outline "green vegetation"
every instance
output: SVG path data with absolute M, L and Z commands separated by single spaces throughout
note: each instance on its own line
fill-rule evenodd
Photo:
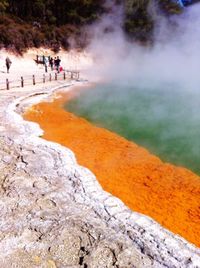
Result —
M 179 14 L 183 11 L 182 10 L 179 6 L 170 0 L 126 0 L 125 3 L 125 12 L 126 14 L 124 28 L 130 37 L 143 42 L 150 41 L 151 41 L 153 28 L 154 28 L 154 17 L 156 14 L 156 12 L 162 12 L 164 16 L 165 15 L 175 14 Z
M 87 41 L 85 37 L 86 33 L 82 31 L 83 27 L 92 23 L 100 18 L 102 14 L 110 12 L 110 10 L 105 4 L 107 0 L 20 0 L 0 0 L 0 48 L 3 47 L 21 53 L 30 47 L 36 47 L 45 46 L 57 50 L 61 47 L 68 49 L 70 45 L 69 40 L 73 40 L 77 47 L 84 47 Z M 132 38 L 143 41 L 150 39 L 154 24 L 151 14 L 149 12 L 149 5 L 155 3 L 164 10 L 170 13 L 176 13 L 181 12 L 179 8 L 169 0 L 160 0 L 156 1 L 152 0 L 129 0 L 123 1 L 117 0 L 113 0 L 113 3 L 123 4 L 125 8 L 125 19 L 124 28 L 127 34 Z
M 5 47 L 11 50 L 14 50 L 20 53 L 29 47 L 34 47 L 47 46 L 57 51 L 61 46 L 68 50 L 69 44 L 69 37 L 75 39 L 78 46 L 80 47 L 84 45 L 80 33 L 80 26 L 82 27 L 87 24 L 91 23 L 95 20 L 99 18 L 104 11 L 103 4 L 103 0 L 57 0 L 0 0 L 0 47 Z
M 0 11 L 1 13 L 5 11 L 8 6 L 8 1 L 6 0 L 0 0 Z

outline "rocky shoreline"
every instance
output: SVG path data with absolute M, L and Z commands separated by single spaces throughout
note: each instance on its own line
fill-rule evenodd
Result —
M 7 267 L 90 267 L 98 268 L 109 267 L 200 267 L 200 250 L 180 237 L 173 234 L 163 228 L 153 220 L 143 215 L 131 211 L 118 199 L 103 191 L 93 174 L 87 169 L 78 165 L 74 155 L 70 150 L 55 143 L 46 141 L 40 137 L 43 133 L 37 124 L 24 121 L 20 114 L 26 109 L 36 103 L 51 96 L 56 90 L 68 86 L 63 83 L 42 87 L 28 88 L 22 90 L 16 89 L 0 92 L 0 116 L 1 120 L 0 131 L 0 154 L 1 160 L 0 165 L 1 187 L 0 211 L 1 215 L 0 226 L 0 263 L 2 268 Z

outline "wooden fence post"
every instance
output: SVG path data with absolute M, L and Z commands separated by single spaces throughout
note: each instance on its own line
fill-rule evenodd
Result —
M 57 73 L 55 73 L 55 80 L 57 80 Z
M 24 80 L 22 76 L 21 79 L 21 87 L 24 87 Z
M 64 76 L 64 80 L 66 80 L 66 75 L 65 70 L 63 76 Z
M 52 79 L 52 76 L 50 72 L 49 76 L 49 80 L 51 83 Z
M 43 74 L 43 83 L 45 83 L 45 74 Z
M 8 91 L 10 87 L 9 86 L 9 81 L 10 80 L 6 79 L 6 88 Z
M 33 85 L 37 84 L 36 83 L 35 79 L 35 75 L 33 75 Z

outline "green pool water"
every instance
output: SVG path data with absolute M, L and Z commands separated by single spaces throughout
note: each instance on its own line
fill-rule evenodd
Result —
M 158 156 L 164 161 L 188 168 L 198 174 L 200 174 L 200 93 L 184 90 L 171 85 L 163 88 L 149 87 L 142 87 L 126 86 L 110 84 L 102 84 L 96 86 L 83 92 L 75 99 L 66 104 L 65 108 L 69 111 L 88 120 L 98 126 L 103 127 L 115 132 L 124 137 L 146 148 L 152 153 Z

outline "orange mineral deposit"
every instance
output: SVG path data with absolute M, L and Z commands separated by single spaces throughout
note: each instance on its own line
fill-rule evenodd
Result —
M 41 128 L 45 131 L 44 138 L 48 140 L 57 142 L 71 149 L 75 154 L 79 164 L 88 168 L 93 172 L 104 189 L 109 192 L 118 197 L 129 207 L 135 211 L 148 215 L 173 232 L 180 235 L 197 246 L 200 246 L 200 177 L 186 169 L 163 163 L 160 159 L 152 155 L 146 150 L 127 140 L 105 129 L 96 127 L 85 120 L 74 115 L 62 109 L 62 105 L 66 100 L 66 93 L 61 99 L 57 99 L 50 103 L 46 102 L 36 105 L 31 109 L 24 116 L 27 120 L 34 121 L 40 124 Z

